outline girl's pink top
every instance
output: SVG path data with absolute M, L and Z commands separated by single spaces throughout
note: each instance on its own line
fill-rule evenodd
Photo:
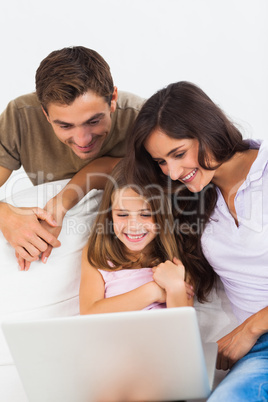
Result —
M 140 268 L 138 269 L 123 269 L 116 271 L 109 271 L 98 269 L 102 276 L 104 280 L 105 284 L 105 298 L 119 295 L 127 292 L 137 288 L 153 280 L 153 273 L 151 268 Z M 163 308 L 167 307 L 165 303 L 155 302 L 143 309 L 145 310 Z

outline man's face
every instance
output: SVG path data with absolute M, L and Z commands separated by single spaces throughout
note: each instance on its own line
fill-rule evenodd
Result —
M 111 114 L 116 110 L 117 92 L 117 88 L 115 87 L 110 107 L 104 98 L 96 94 L 92 91 L 89 91 L 83 95 L 75 99 L 71 105 L 64 105 L 56 103 L 50 103 L 47 108 L 48 113 L 44 112 L 49 122 L 52 126 L 56 136 L 60 141 L 70 147 L 79 158 L 85 160 L 93 158 L 99 153 L 104 141 L 109 133 L 111 128 Z

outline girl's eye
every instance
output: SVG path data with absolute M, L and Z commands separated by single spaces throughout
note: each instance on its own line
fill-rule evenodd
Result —
M 141 214 L 141 217 L 149 218 L 150 216 L 150 219 L 152 215 L 150 214 Z
M 129 215 L 125 214 L 117 214 L 118 217 L 127 217 Z

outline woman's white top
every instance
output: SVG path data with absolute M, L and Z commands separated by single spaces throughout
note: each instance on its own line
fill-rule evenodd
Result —
M 217 204 L 209 222 L 206 227 L 202 239 L 202 245 L 205 256 L 222 280 L 226 293 L 232 304 L 233 310 L 239 321 L 242 322 L 250 316 L 268 305 L 268 165 L 268 141 L 251 141 L 251 148 L 259 148 L 258 155 L 251 168 L 246 179 L 237 192 L 235 199 L 235 206 L 238 222 L 238 227 L 229 211 L 224 199 L 219 189 Z

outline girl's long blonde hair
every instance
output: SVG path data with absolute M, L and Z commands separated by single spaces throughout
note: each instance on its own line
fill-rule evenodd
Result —
M 138 266 L 147 267 L 152 267 L 167 260 L 173 260 L 174 257 L 179 257 L 178 250 L 174 233 L 175 228 L 170 201 L 160 186 L 148 186 L 142 189 L 128 183 L 126 171 L 127 167 L 122 159 L 114 169 L 105 187 L 101 204 L 97 217 L 92 227 L 90 236 L 88 242 L 88 260 L 91 265 L 97 268 L 104 269 L 109 269 L 134 268 Z M 133 260 L 133 256 L 127 254 L 125 246 L 116 236 L 113 229 L 112 210 L 112 202 L 115 191 L 126 187 L 132 189 L 143 197 L 149 204 L 158 230 L 156 236 L 152 242 L 151 252 L 149 256 L 141 254 L 139 258 Z

